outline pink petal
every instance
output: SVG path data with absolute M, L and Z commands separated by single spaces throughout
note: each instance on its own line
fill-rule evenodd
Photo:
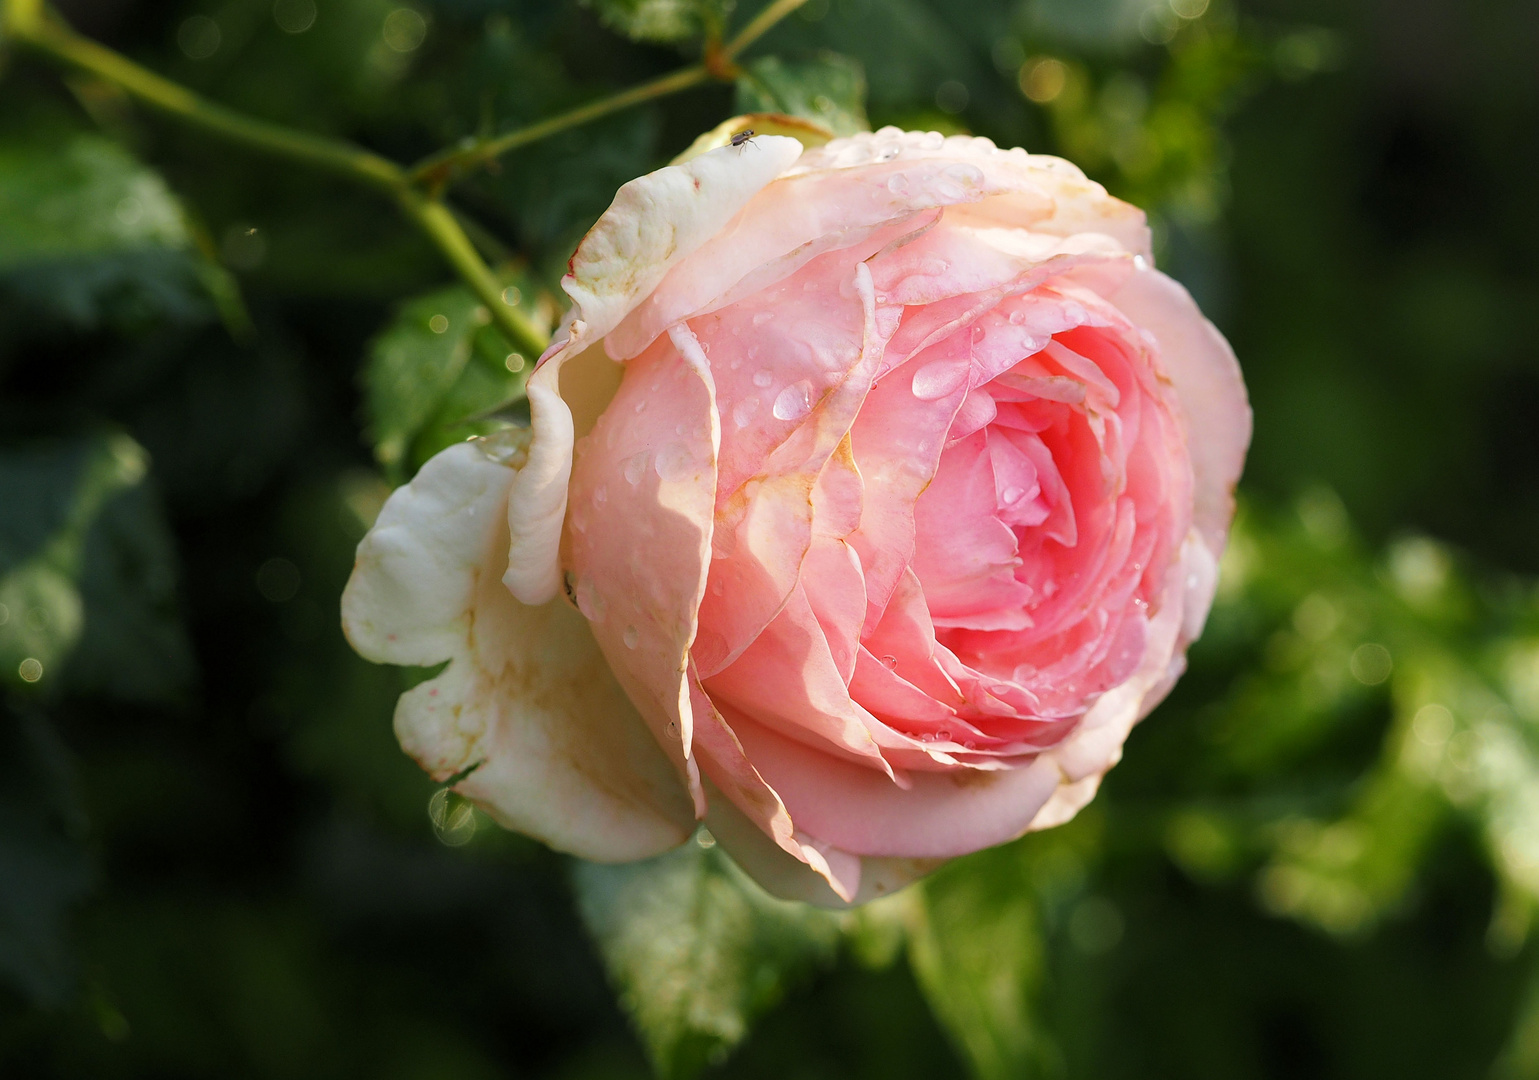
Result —
M 999 771 L 913 772 L 911 789 L 901 790 L 883 775 L 808 748 L 750 720 L 734 725 L 738 738 L 760 774 L 778 794 L 798 827 L 846 852 L 863 856 L 945 857 L 965 854 L 1021 836 L 1053 793 L 1062 775 L 1055 761 L 1044 757 L 1021 768 Z
M 689 760 L 693 723 L 684 671 L 705 586 L 712 531 L 717 437 L 710 371 L 687 359 L 667 338 L 627 365 L 619 391 L 579 449 L 571 484 L 569 527 L 571 589 L 611 667 L 681 774 L 694 779 Z
M 1199 310 L 1187 291 L 1177 282 L 1149 267 L 1134 274 L 1110 299 L 1135 324 L 1150 333 L 1158 343 L 1162 367 L 1174 384 L 1187 430 L 1194 478 L 1194 520 L 1215 557 L 1222 552 L 1234 509 L 1233 489 L 1240 475 L 1251 434 L 1251 412 L 1239 366 L 1226 340 Z

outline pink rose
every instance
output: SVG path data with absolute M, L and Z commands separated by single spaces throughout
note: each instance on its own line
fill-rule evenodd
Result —
M 528 386 L 533 432 L 446 449 L 392 497 L 364 542 L 344 600 L 344 623 L 357 650 L 375 661 L 449 667 L 402 697 L 394 723 L 403 746 L 438 779 L 477 766 L 456 788 L 507 826 L 589 859 L 620 861 L 650 856 L 685 840 L 698 818 L 772 892 L 830 903 L 859 901 L 903 885 L 943 860 L 1069 820 L 1091 797 L 1133 725 L 1167 693 L 1207 615 L 1251 424 L 1245 391 L 1232 351 L 1181 286 L 1152 268 L 1145 217 L 1059 159 L 997 149 L 986 139 L 884 130 L 814 147 L 777 135 L 712 150 L 628 183 L 579 247 L 563 284 L 573 308 Z

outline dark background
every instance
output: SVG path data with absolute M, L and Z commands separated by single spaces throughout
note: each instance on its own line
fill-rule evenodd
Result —
M 754 49 L 801 61 L 833 49 L 864 68 L 870 123 L 961 130 L 1066 156 L 1154 213 L 1162 265 L 1187 283 L 1236 347 L 1257 417 L 1232 565 L 1191 675 L 1134 736 L 1100 799 L 1071 826 L 949 867 L 890 917 L 907 948 L 861 945 L 864 928 L 763 995 L 754 1031 L 711 1075 L 758 1077 L 1058 1076 L 1076 1078 L 1539 1077 L 1539 954 L 1526 935 L 1539 850 L 1539 591 L 1539 212 L 1539 5 L 1521 0 L 1277 0 L 1152 8 L 1113 0 L 814 0 Z M 373 341 L 405 300 L 451 281 L 435 252 L 376 195 L 187 130 L 17 51 L 0 78 L 0 583 L 56 537 L 84 612 L 78 641 L 32 683 L 6 669 L 0 746 L 0 1074 L 44 1077 L 646 1077 L 649 1067 L 579 913 L 570 861 L 480 821 L 468 844 L 427 811 L 435 787 L 394 747 L 389 712 L 411 676 L 354 658 L 337 630 L 337 603 L 355 545 L 387 487 L 434 445 L 429 435 L 395 463 L 372 452 L 381 406 L 363 393 Z M 571 2 L 431 0 L 421 47 L 393 52 L 379 37 L 392 1 L 319 0 L 313 28 L 285 33 L 268 0 L 74 0 L 60 7 L 82 32 L 229 105 L 411 160 L 477 130 L 510 128 L 679 66 L 679 48 L 630 43 Z M 620 183 L 665 161 L 734 110 L 734 88 L 714 85 L 535 143 L 456 190 L 456 203 L 501 244 L 533 304 Z M 82 136 L 107 138 L 160 174 L 187 211 L 187 240 L 160 249 L 8 252 L 27 229 L 25 155 L 58 155 Z M 1022 94 L 1022 76 L 1045 56 L 1065 64 L 1063 88 L 1040 105 Z M 205 60 L 189 57 L 187 19 L 213 17 L 221 43 Z M 117 468 L 115 488 L 85 509 L 86 478 Z M 1394 674 L 1377 674 L 1363 643 L 1388 648 Z

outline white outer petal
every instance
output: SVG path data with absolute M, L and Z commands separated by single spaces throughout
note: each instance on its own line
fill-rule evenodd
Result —
M 511 597 L 496 576 L 507 545 L 505 502 L 514 470 L 489 460 L 474 444 L 458 444 L 433 457 L 410 484 L 394 492 L 359 548 L 355 568 L 343 597 L 343 627 L 356 651 L 373 661 L 422 666 L 450 662 L 445 671 L 402 696 L 396 710 L 395 729 L 403 748 L 438 780 L 478 765 L 455 789 L 476 801 L 503 824 L 565 851 L 598 861 L 632 860 L 660 853 L 684 840 L 693 826 L 693 807 L 673 770 L 612 675 L 583 617 L 561 602 L 529 607 Z

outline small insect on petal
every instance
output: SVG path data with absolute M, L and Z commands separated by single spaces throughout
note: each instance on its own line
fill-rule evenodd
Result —
M 747 128 L 734 133 L 730 137 L 729 144 L 734 147 L 740 147 L 749 142 L 755 136 L 755 131 L 751 128 Z

